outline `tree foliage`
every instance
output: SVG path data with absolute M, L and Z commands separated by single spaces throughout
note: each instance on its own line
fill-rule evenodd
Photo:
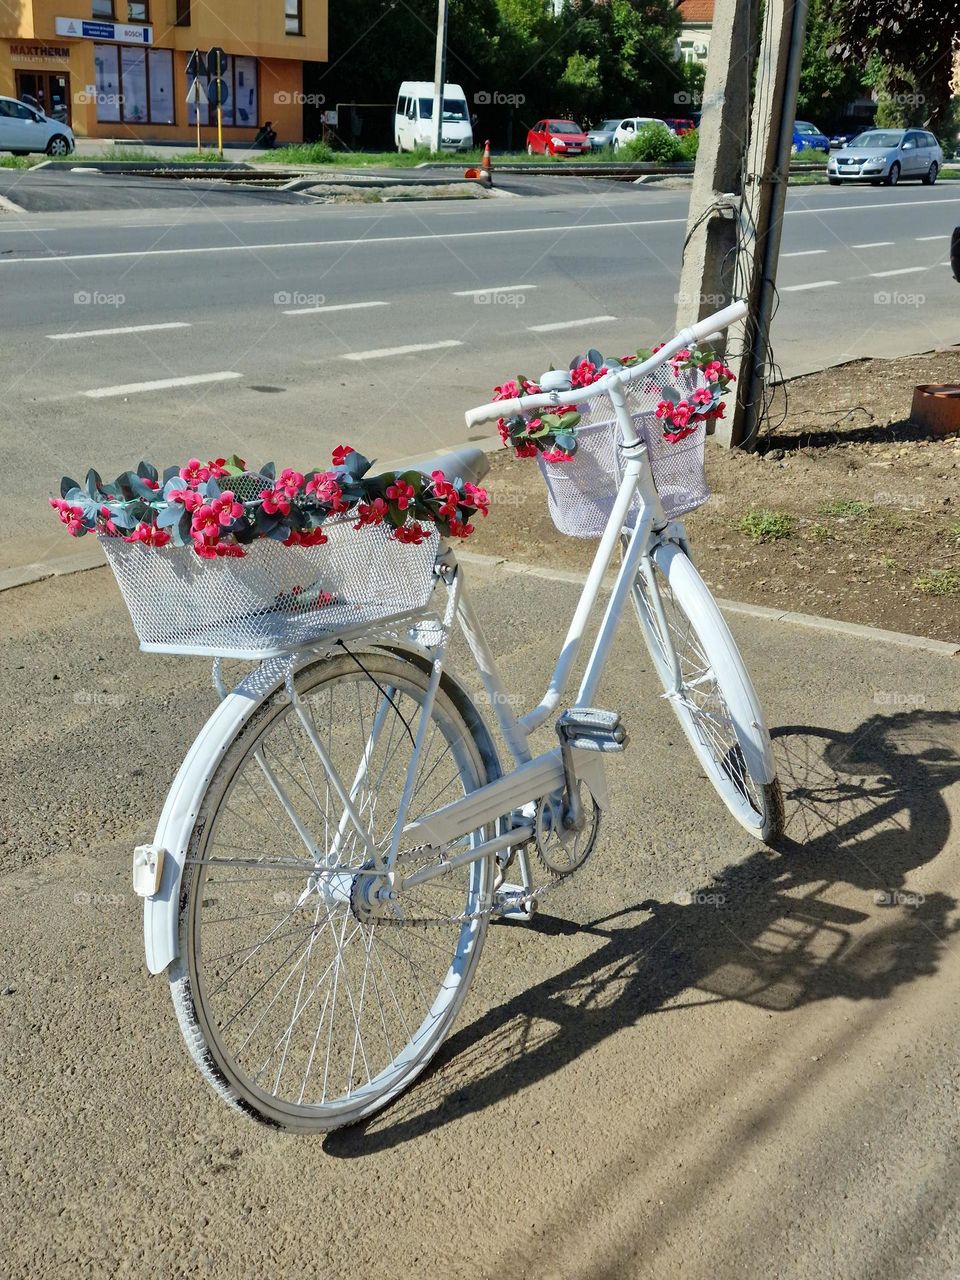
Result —
M 864 90 L 864 69 L 862 60 L 856 64 L 846 61 L 838 55 L 837 46 L 840 39 L 840 28 L 831 0 L 811 0 L 804 49 L 796 114 L 797 118 L 810 120 L 829 130 L 841 123 L 846 106 Z
M 955 53 L 960 43 L 960 0 L 830 0 L 830 14 L 838 28 L 837 53 L 848 66 L 864 66 L 869 57 L 878 58 L 883 68 L 881 98 L 886 94 L 891 107 L 908 106 L 909 124 L 923 123 L 936 130 L 944 124 L 950 110 Z

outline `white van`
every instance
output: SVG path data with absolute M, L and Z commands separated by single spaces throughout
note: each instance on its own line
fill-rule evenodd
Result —
M 408 81 L 401 83 L 395 113 L 395 144 L 398 151 L 413 151 L 419 147 L 430 149 L 433 141 L 433 116 L 434 82 Z M 446 83 L 444 87 L 441 141 L 441 149 L 445 151 L 464 151 L 473 147 L 473 135 L 470 115 L 463 89 L 459 84 Z

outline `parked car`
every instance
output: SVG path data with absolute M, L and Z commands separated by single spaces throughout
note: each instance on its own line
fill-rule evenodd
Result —
M 560 119 L 545 119 L 538 122 L 527 134 L 527 151 L 529 155 L 541 154 L 558 155 L 580 154 L 591 149 L 591 144 L 585 131 L 575 121 Z
M 846 146 L 832 153 L 827 166 L 828 181 L 833 185 L 852 180 L 895 185 L 902 179 L 918 179 L 926 185 L 933 185 L 943 165 L 943 153 L 934 135 L 924 130 L 914 129 L 872 129 L 862 133 Z
M 16 155 L 26 155 L 32 152 L 45 152 L 51 156 L 66 155 L 75 150 L 75 140 L 72 130 L 63 122 L 50 119 L 41 111 L 15 99 L 0 96 L 0 151 L 9 151 Z
M 395 146 L 398 151 L 409 151 L 432 146 L 433 130 L 434 82 L 407 81 L 401 84 L 396 105 L 394 122 Z M 468 151 L 473 145 L 473 131 L 464 91 L 459 84 L 445 83 L 442 106 L 441 151 Z
M 636 132 L 645 124 L 660 124 L 669 131 L 674 132 L 663 119 L 647 117 L 632 117 L 622 120 L 614 134 L 613 147 L 614 152 L 619 151 L 621 147 L 636 136 Z
M 623 118 L 618 118 L 605 120 L 595 127 L 589 130 L 587 135 L 592 149 L 599 150 L 612 146 L 614 135 Z
M 960 226 L 954 228 L 951 239 L 951 245 L 950 260 L 953 273 L 955 279 L 960 283 Z
M 863 129 L 851 129 L 847 130 L 840 130 L 834 133 L 829 136 L 829 147 L 831 151 L 845 146 L 861 133 Z
M 697 126 L 692 119 L 680 118 L 664 118 L 664 122 L 679 138 L 695 131 Z
M 795 121 L 792 144 L 792 153 L 797 154 L 806 150 L 829 151 L 829 139 L 815 125 L 805 121 Z

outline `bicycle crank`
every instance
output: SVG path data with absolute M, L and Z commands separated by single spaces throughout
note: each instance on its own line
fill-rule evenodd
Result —
M 535 817 L 534 846 L 539 860 L 554 877 L 566 877 L 580 868 L 591 854 L 595 845 L 600 826 L 601 810 L 588 786 L 580 779 L 573 783 L 576 790 L 576 802 L 572 805 L 567 790 L 555 792 L 540 799 L 537 803 Z

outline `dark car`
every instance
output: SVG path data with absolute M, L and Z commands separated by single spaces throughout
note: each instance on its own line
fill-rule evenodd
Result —
M 954 277 L 960 283 L 960 227 L 956 227 L 952 234 L 950 259 Z

